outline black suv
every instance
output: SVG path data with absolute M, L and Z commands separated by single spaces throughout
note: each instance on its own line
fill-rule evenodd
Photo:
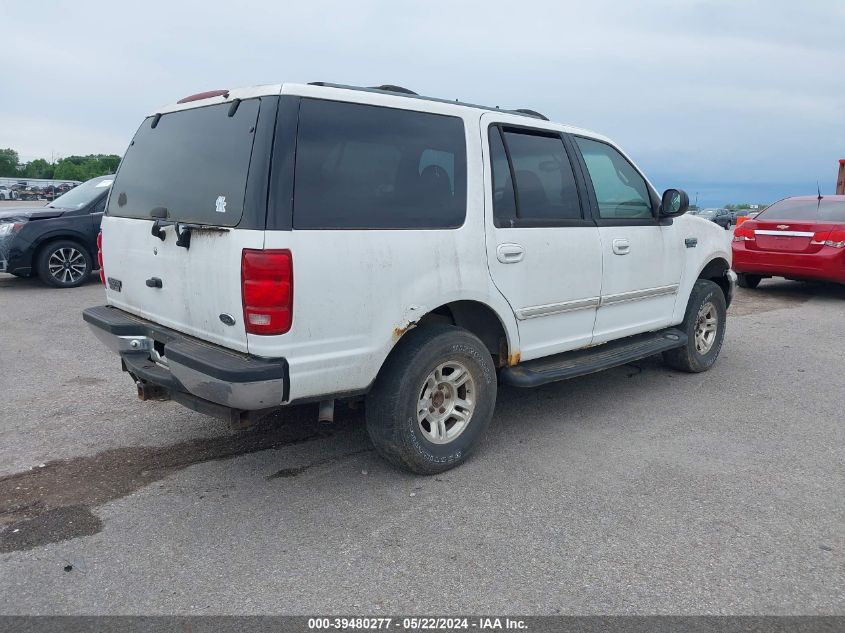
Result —
M 727 230 L 730 229 L 731 225 L 734 221 L 729 210 L 722 208 L 708 208 L 700 211 L 694 214 L 698 216 L 713 222 Z
M 0 272 L 7 272 L 20 277 L 27 277 L 37 274 L 46 284 L 63 288 L 76 287 L 85 282 L 96 267 L 97 239 L 109 189 L 114 177 L 109 175 L 92 179 L 58 197 L 45 207 L 20 207 L 0 209 Z

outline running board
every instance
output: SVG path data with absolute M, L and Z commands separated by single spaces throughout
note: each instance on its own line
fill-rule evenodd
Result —
M 567 352 L 534 360 L 528 361 L 500 370 L 500 378 L 503 383 L 519 387 L 535 387 L 548 383 L 568 379 L 601 371 L 686 345 L 689 337 L 679 329 L 671 328 L 661 331 L 633 336 L 589 348 Z

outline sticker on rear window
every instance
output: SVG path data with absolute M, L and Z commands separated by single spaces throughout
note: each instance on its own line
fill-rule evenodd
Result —
M 219 213 L 226 213 L 226 201 L 225 196 L 218 196 L 216 200 L 216 206 L 215 211 Z

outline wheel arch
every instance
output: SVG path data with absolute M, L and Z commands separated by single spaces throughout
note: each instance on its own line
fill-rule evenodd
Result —
M 394 333 L 399 335 L 398 341 L 410 329 L 436 323 L 446 323 L 459 326 L 477 336 L 485 345 L 490 352 L 497 366 L 502 367 L 518 364 L 520 358 L 516 326 L 514 322 L 510 328 L 505 319 L 488 303 L 473 299 L 462 299 L 444 303 L 426 312 L 422 317 L 403 328 L 398 328 Z
M 716 256 L 705 263 L 701 268 L 696 278 L 709 280 L 715 283 L 722 289 L 727 304 L 729 307 L 732 297 L 731 283 L 727 275 L 730 268 L 730 263 L 724 257 Z
M 67 230 L 60 230 L 46 233 L 39 237 L 34 243 L 32 247 L 32 266 L 33 272 L 37 272 L 38 261 L 44 248 L 48 247 L 53 242 L 66 240 L 79 243 L 86 250 L 96 269 L 97 256 L 96 249 L 92 249 L 87 237 L 81 233 Z

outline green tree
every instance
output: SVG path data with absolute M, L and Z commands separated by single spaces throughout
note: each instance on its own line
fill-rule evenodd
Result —
M 59 180 L 77 180 L 84 181 L 95 177 L 114 173 L 120 161 L 120 157 L 116 155 L 94 155 L 80 156 L 74 155 L 59 160 L 55 166 L 53 178 Z
M 54 165 L 43 159 L 36 159 L 26 164 L 24 167 L 21 175 L 28 178 L 38 178 L 49 179 L 53 178 L 54 170 Z
M 17 151 L 10 148 L 0 149 L 0 176 L 7 177 L 15 177 L 19 175 L 18 167 L 19 157 Z
M 85 171 L 82 166 L 68 159 L 61 159 L 56 165 L 53 177 L 58 180 L 76 180 L 83 181 L 87 179 Z

